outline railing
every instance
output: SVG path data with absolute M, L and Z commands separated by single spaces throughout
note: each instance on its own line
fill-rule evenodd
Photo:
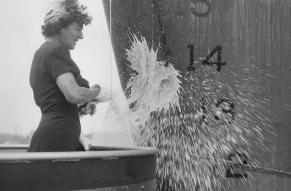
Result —
M 69 152 L 25 152 L 28 145 L 0 145 L 0 190 L 81 190 L 102 188 L 109 187 L 125 187 L 129 191 L 137 190 L 137 188 L 147 191 L 153 191 L 155 187 L 156 159 L 157 149 L 153 148 L 146 148 L 132 147 L 128 148 L 120 147 L 104 147 L 92 146 L 91 151 Z

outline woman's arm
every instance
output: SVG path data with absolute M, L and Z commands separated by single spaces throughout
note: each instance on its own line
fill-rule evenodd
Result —
M 75 78 L 71 72 L 70 72 L 59 75 L 58 78 L 57 76 L 56 82 L 58 86 L 62 92 L 68 102 L 75 104 L 81 104 L 89 101 L 97 97 L 100 91 L 100 87 L 97 85 L 95 85 L 91 88 L 90 89 L 82 87 L 79 86 L 76 81 Z

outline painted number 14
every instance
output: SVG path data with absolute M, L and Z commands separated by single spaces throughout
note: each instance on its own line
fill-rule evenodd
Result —
M 226 62 L 222 62 L 222 46 L 220 45 L 218 45 L 201 61 L 199 63 L 210 66 L 215 65 L 217 66 L 217 71 L 220 72 L 223 66 L 227 64 Z M 193 44 L 189 44 L 187 47 L 189 48 L 190 52 L 190 64 L 187 68 L 188 71 L 195 71 L 196 67 L 194 65 L 194 46 Z M 216 54 L 216 62 L 212 61 L 212 59 Z

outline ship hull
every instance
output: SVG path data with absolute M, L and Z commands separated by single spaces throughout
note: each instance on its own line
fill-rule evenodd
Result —
M 256 93 L 245 99 L 269 100 L 259 114 L 271 117 L 265 121 L 257 115 L 253 115 L 253 120 L 261 124 L 266 123 L 272 127 L 272 133 L 276 136 L 270 136 L 269 129 L 263 129 L 262 133 L 269 142 L 263 145 L 267 148 L 263 152 L 255 145 L 251 146 L 254 154 L 253 158 L 259 161 L 261 165 L 270 168 L 290 171 L 291 143 L 290 135 L 291 131 L 290 105 L 291 101 L 291 93 L 290 84 L 291 78 L 288 64 L 291 59 L 291 40 L 290 36 L 291 24 L 291 3 L 287 0 L 240 0 L 236 1 L 228 0 L 213 1 L 208 0 L 120 0 L 103 0 L 120 79 L 123 89 L 126 90 L 131 71 L 129 66 L 130 64 L 126 58 L 126 49 L 130 49 L 131 41 L 130 35 L 143 36 L 154 49 L 158 47 L 160 52 L 158 60 L 168 60 L 184 76 L 194 73 L 203 67 L 211 67 L 217 70 L 221 81 L 237 88 L 248 83 L 255 83 L 258 89 Z M 254 182 L 251 177 L 247 178 L 252 184 L 241 184 L 241 179 L 235 178 L 229 178 L 230 190 L 240 191 L 245 190 L 257 190 L 268 191 L 279 190 L 286 191 L 291 190 L 291 182 L 288 177 L 279 177 L 275 175 L 253 173 L 255 180 Z M 212 62 L 220 62 L 221 66 L 215 65 L 207 66 L 200 62 L 196 62 L 208 56 L 212 57 Z M 209 56 L 214 49 L 215 54 Z M 246 106 L 243 110 L 251 109 Z M 220 51 L 215 48 L 220 47 Z M 220 57 L 216 55 L 220 52 Z M 231 97 L 229 99 L 237 99 Z

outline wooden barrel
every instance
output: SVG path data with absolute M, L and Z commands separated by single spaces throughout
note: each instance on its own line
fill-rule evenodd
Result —
M 27 146 L 20 145 L 14 146 L 0 145 L 0 184 L 1 190 L 22 190 L 26 191 L 53 190 L 94 190 L 99 191 L 126 190 L 131 191 L 142 190 L 151 191 L 155 190 L 155 186 L 156 158 L 157 150 L 153 148 L 130 148 L 96 147 L 92 147 L 91 151 L 83 152 L 57 152 L 35 153 L 25 153 Z
M 169 59 L 176 69 L 180 71 L 183 75 L 191 72 L 200 67 L 212 67 L 217 69 L 222 80 L 231 83 L 237 82 L 242 84 L 249 83 L 248 79 L 255 79 L 256 86 L 260 87 L 260 92 L 256 94 L 257 98 L 270 100 L 264 111 L 271 116 L 269 124 L 273 128 L 273 132 L 277 136 L 272 136 L 269 143 L 270 152 L 262 153 L 257 156 L 263 166 L 280 170 L 291 171 L 291 138 L 291 117 L 291 87 L 290 63 L 291 57 L 291 1 L 287 0 L 168 0 L 104 0 L 105 10 L 109 25 L 114 52 L 123 89 L 125 89 L 130 74 L 125 51 L 130 47 L 130 33 L 139 34 L 145 37 L 152 47 L 157 48 L 160 43 L 160 59 Z M 280 177 L 273 175 L 253 174 L 255 181 L 250 180 L 251 184 L 239 184 L 233 177 L 230 190 L 257 190 L 266 191 L 279 190 L 286 191 L 291 190 L 291 180 L 287 177 Z M 236 79 L 233 73 L 239 74 L 245 78 Z

